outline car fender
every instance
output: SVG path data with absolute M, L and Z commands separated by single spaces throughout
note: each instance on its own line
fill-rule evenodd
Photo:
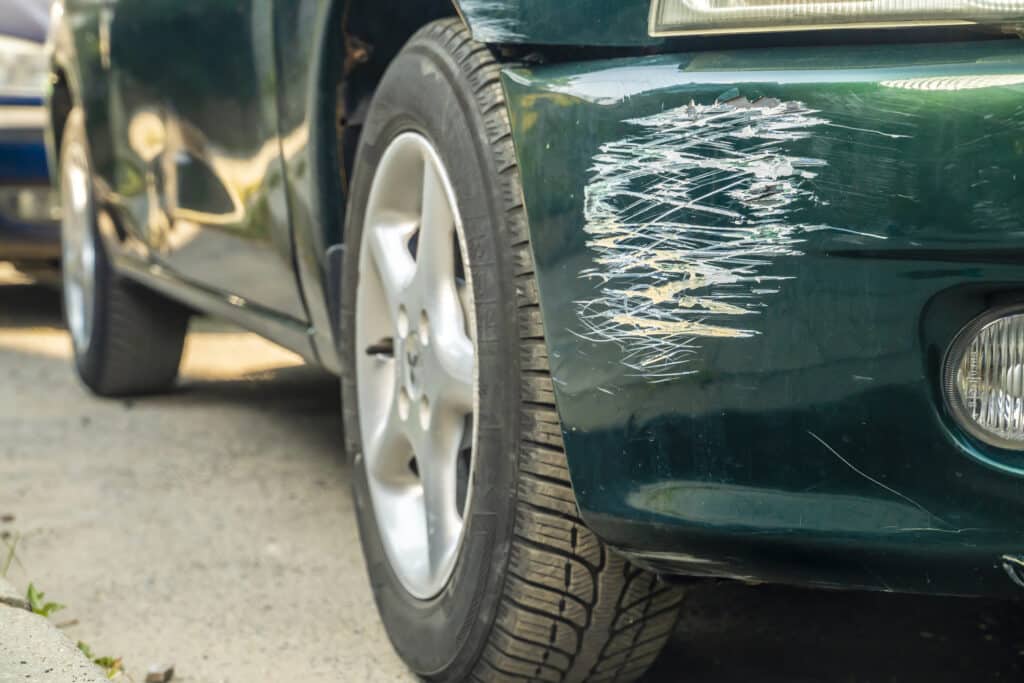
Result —
M 624 47 L 639 47 L 657 45 L 660 41 L 648 35 L 648 21 L 651 4 L 649 0 L 565 0 L 556 3 L 549 0 L 454 0 L 458 10 L 478 41 L 491 44 L 513 44 Z

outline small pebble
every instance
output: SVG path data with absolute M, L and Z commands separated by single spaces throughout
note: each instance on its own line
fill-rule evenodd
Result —
M 174 673 L 174 665 L 151 665 L 149 669 L 144 683 L 167 683 L 172 680 Z

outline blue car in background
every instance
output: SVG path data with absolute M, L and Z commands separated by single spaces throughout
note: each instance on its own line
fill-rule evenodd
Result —
M 43 97 L 48 70 L 43 48 L 49 17 L 49 0 L 2 0 L 0 11 L 0 261 L 12 261 L 20 270 L 33 271 L 49 269 L 59 261 L 60 248 L 59 208 L 56 194 L 50 187 L 43 133 L 46 120 Z

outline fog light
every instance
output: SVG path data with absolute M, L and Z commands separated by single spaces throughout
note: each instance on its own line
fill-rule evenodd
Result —
M 947 355 L 943 379 L 946 397 L 950 410 L 961 426 L 978 439 L 997 447 L 1024 451 L 1024 310 L 1017 310 L 985 315 L 965 327 L 956 338 Z

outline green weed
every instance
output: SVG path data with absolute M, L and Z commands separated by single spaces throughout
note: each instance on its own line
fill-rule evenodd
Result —
M 123 672 L 122 658 L 115 658 L 107 656 L 96 656 L 89 645 L 82 641 L 77 641 L 77 648 L 89 659 L 101 668 L 108 679 L 113 679 Z
M 34 584 L 30 583 L 27 591 L 26 598 L 33 613 L 46 617 L 64 609 L 64 605 L 51 601 L 45 601 L 45 593 L 39 591 L 35 588 Z

